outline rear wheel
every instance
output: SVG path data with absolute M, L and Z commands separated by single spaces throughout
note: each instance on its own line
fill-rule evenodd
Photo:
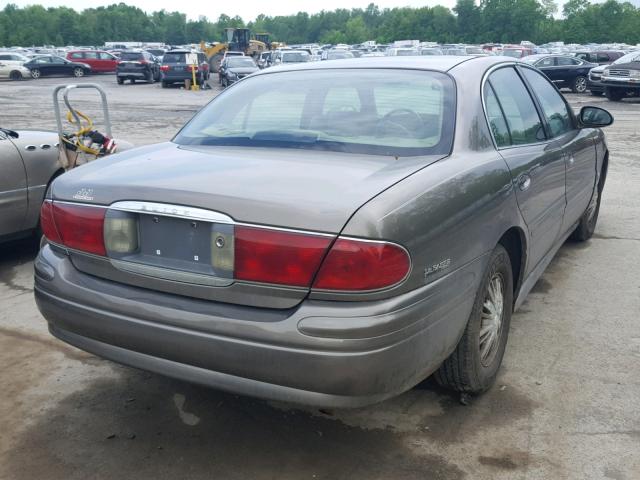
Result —
M 83 77 L 85 74 L 84 69 L 78 67 L 73 69 L 73 76 L 76 77 Z
M 164 81 L 161 82 L 161 86 L 162 88 L 166 88 L 168 87 L 168 83 Z
M 135 84 L 136 81 L 135 78 L 131 78 L 130 81 L 131 84 Z
M 117 83 L 120 85 L 124 84 L 124 79 L 121 77 L 117 77 Z
M 585 93 L 587 89 L 587 81 L 586 77 L 582 76 L 577 76 L 574 80 L 572 85 L 572 89 L 573 93 Z
M 22 78 L 22 74 L 18 71 L 11 71 L 9 77 L 10 79 L 15 81 L 23 79 Z
M 612 101 L 620 101 L 625 95 L 625 94 L 624 90 L 618 88 L 612 87 L 606 87 L 605 92 L 606 98 Z
M 41 71 L 38 69 L 36 68 L 31 70 L 31 75 L 33 79 L 37 79 L 41 77 Z
M 145 81 L 148 83 L 152 83 L 154 82 L 154 78 L 152 73 L 149 69 L 145 74 Z
M 445 361 L 435 374 L 436 381 L 443 386 L 465 393 L 481 393 L 489 389 L 494 382 L 503 358 L 508 336 L 513 304 L 513 282 L 510 258 L 505 248 L 499 243 L 491 254 L 487 268 L 475 298 L 474 304 L 465 330 L 455 350 Z

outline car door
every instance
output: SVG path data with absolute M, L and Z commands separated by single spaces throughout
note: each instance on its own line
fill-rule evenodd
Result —
M 11 59 L 11 55 L 7 54 L 1 54 L 0 57 L 0 78 L 5 78 L 9 76 L 11 70 L 11 66 L 9 60 Z
M 596 131 L 592 129 L 580 129 L 570 107 L 562 95 L 543 77 L 533 70 L 519 67 L 538 100 L 546 120 L 549 132 L 552 137 L 563 144 L 565 155 L 566 185 L 565 189 L 566 203 L 563 231 L 570 229 L 586 209 L 593 193 L 596 181 L 597 153 L 595 142 Z
M 84 59 L 78 61 L 88 64 L 94 72 L 103 72 L 104 68 L 102 62 L 99 57 L 98 52 L 92 51 L 85 51 L 84 54 Z
M 51 74 L 62 74 L 66 75 L 70 74 L 72 69 L 71 64 L 66 62 L 65 60 L 60 57 L 52 56 L 51 59 Z
M 104 72 L 115 72 L 117 65 L 117 58 L 107 52 L 99 52 L 99 55 L 101 66 Z
M 0 173 L 0 236 L 6 235 L 18 232 L 23 229 L 28 203 L 28 193 L 26 173 L 22 159 L 18 150 L 6 134 L 0 132 Z
M 560 142 L 549 138 L 537 107 L 519 74 L 513 66 L 499 68 L 489 75 L 484 91 L 487 113 L 498 149 L 510 169 L 518 205 L 529 231 L 530 252 L 528 262 L 528 272 L 535 268 L 554 245 L 559 235 L 562 224 L 565 207 L 565 178 L 564 145 Z
M 556 60 L 559 83 L 558 81 L 557 86 L 569 86 L 573 85 L 574 80 L 579 73 L 578 70 L 582 62 L 576 58 L 561 56 L 555 58 Z

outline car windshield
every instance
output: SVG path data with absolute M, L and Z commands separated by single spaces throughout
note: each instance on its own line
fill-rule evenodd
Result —
M 619 58 L 613 62 L 611 63 L 615 64 L 628 63 L 636 61 L 640 61 L 640 51 L 636 51 L 627 54 Z
M 327 57 L 327 59 L 331 60 L 340 59 L 354 58 L 353 54 L 351 52 L 341 51 L 336 51 L 332 52 L 328 52 Z
M 451 147 L 455 106 L 453 81 L 446 74 L 428 71 L 361 69 L 315 70 L 288 72 L 251 77 L 217 97 L 188 123 L 173 140 L 180 145 L 221 145 L 309 149 L 400 156 L 449 153 Z
M 233 68 L 243 68 L 241 67 L 247 68 L 256 67 L 255 62 L 249 57 L 237 57 L 235 58 L 228 58 L 227 63 L 228 67 Z
M 397 56 L 418 56 L 419 52 L 417 50 L 411 49 L 399 49 L 395 52 Z
M 141 53 L 133 52 L 123 52 L 121 55 L 120 60 L 129 61 L 137 61 L 141 59 L 142 55 Z
M 186 53 L 182 52 L 184 53 L 168 53 L 164 54 L 163 59 L 163 63 L 186 63 Z
M 513 58 L 518 58 L 522 57 L 522 55 L 523 51 L 519 49 L 504 49 L 502 53 L 504 56 L 515 57 Z
M 309 62 L 309 54 L 306 52 L 285 52 L 282 56 L 282 62 L 287 63 Z

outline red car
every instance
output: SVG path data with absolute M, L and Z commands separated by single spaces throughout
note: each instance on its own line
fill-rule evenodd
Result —
M 92 72 L 115 72 L 117 67 L 118 59 L 117 57 L 105 51 L 97 50 L 77 50 L 67 52 L 66 58 L 74 62 L 80 62 L 85 63 L 91 66 Z

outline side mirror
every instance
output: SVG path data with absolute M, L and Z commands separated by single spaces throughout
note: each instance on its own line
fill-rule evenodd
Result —
M 612 124 L 614 120 L 612 115 L 606 110 L 598 107 L 586 106 L 580 110 L 579 118 L 581 125 L 585 127 L 605 127 Z

